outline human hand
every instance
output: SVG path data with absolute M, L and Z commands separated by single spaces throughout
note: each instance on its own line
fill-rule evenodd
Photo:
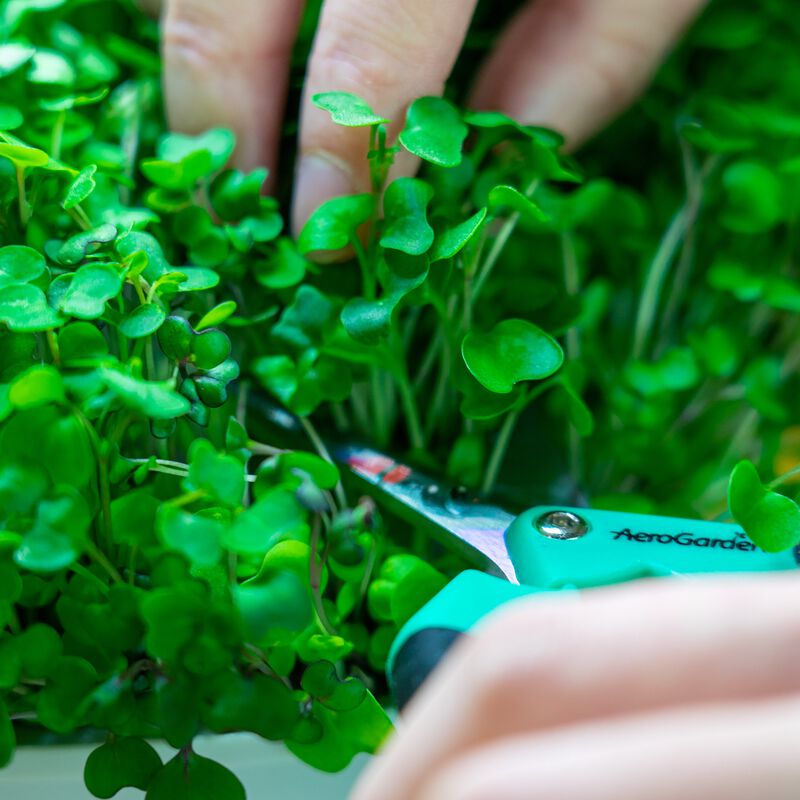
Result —
M 572 146 L 577 145 L 635 97 L 653 69 L 704 0 L 531 0 L 510 25 L 476 81 L 473 106 L 502 110 L 527 123 L 546 125 L 564 132 Z M 440 93 L 459 52 L 477 0 L 325 0 L 309 66 L 303 97 L 294 211 L 294 227 L 299 228 L 317 205 L 334 196 L 369 189 L 366 131 L 330 125 L 328 115 L 311 105 L 311 96 L 324 91 L 350 91 L 364 98 L 379 114 L 401 121 L 408 104 L 418 96 Z M 246 170 L 263 164 L 274 168 L 284 106 L 290 54 L 302 9 L 301 0 L 162 0 L 166 100 L 171 127 L 189 133 L 220 125 L 233 129 L 239 137 L 238 165 Z M 393 176 L 412 173 L 417 165 L 408 157 L 396 164 Z M 150 7 L 161 5 L 160 0 L 141 0 Z
M 460 641 L 412 701 L 400 723 L 400 732 L 368 769 L 352 800 L 676 800 L 788 800 L 799 795 L 800 771 L 795 745 L 800 734 L 800 676 L 795 658 L 800 653 L 800 584 L 796 575 L 651 581 L 611 588 L 518 601 L 494 616 L 478 634 Z

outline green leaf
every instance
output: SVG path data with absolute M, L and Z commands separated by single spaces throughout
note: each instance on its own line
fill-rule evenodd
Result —
M 190 751 L 185 754 L 179 753 L 156 773 L 147 791 L 145 800 L 223 800 L 247 800 L 244 788 L 234 774 L 220 764 Z
M 195 327 L 197 331 L 202 331 L 203 329 L 217 326 L 223 323 L 236 312 L 237 304 L 235 301 L 226 301 L 219 304 L 205 313 Z
M 34 47 L 17 42 L 7 42 L 0 45 L 0 77 L 8 75 L 14 72 L 32 59 L 36 51 Z
M 17 107 L 6 104 L 0 104 L 0 131 L 14 130 L 23 124 L 24 117 Z
M 147 178 L 158 186 L 174 191 L 183 191 L 192 189 L 201 178 L 208 176 L 224 167 L 231 155 L 235 145 L 235 138 L 231 131 L 223 129 L 213 129 L 197 136 L 193 136 L 177 133 L 166 134 L 160 141 L 157 150 L 157 158 L 143 161 L 141 165 L 142 171 Z
M 100 358 L 108 354 L 108 345 L 102 333 L 93 324 L 85 322 L 74 322 L 61 329 L 58 336 L 58 343 L 60 355 L 63 362 L 68 364 L 71 360 Z
M 550 218 L 531 200 L 512 186 L 506 185 L 495 186 L 489 193 L 488 200 L 490 212 L 497 215 L 506 209 L 510 209 L 515 213 L 519 214 L 522 219 L 530 223 L 537 225 L 547 222 Z
M 159 504 L 156 498 L 151 494 L 149 489 L 130 490 L 111 501 L 111 525 L 115 538 L 125 544 L 141 546 L 155 543 L 154 532 L 156 515 Z
M 302 688 L 325 706 L 335 711 L 348 711 L 354 709 L 363 702 L 367 694 L 366 686 L 360 681 L 351 677 L 343 680 L 339 678 L 334 665 L 329 662 L 321 661 L 307 667 L 301 680 Z
M 782 219 L 785 205 L 782 187 L 774 173 L 764 164 L 749 161 L 736 163 L 728 166 L 723 175 L 723 185 L 727 194 L 727 204 L 720 219 L 725 226 L 736 233 L 749 234 L 763 233 L 771 229 Z
M 728 492 L 729 507 L 732 514 L 748 536 L 758 547 L 767 552 L 779 552 L 792 548 L 800 542 L 800 507 L 791 499 L 768 489 L 762 485 L 755 467 L 750 461 L 742 461 L 736 466 L 731 475 Z
M 180 282 L 177 286 L 177 291 L 185 292 L 188 291 L 203 291 L 214 287 L 218 285 L 220 280 L 218 273 L 211 269 L 198 267 L 181 267 L 177 274 L 182 275 L 185 279 Z
M 193 339 L 195 334 L 189 322 L 185 318 L 176 316 L 169 316 L 158 330 L 158 342 L 165 355 L 169 358 L 178 361 L 188 358 L 191 353 Z
M 117 296 L 122 291 L 123 277 L 116 265 L 108 263 L 93 263 L 82 266 L 74 273 L 68 273 L 57 278 L 52 284 L 48 294 L 51 299 L 55 299 L 54 286 L 60 286 L 62 281 L 67 290 L 57 298 L 56 307 L 65 313 L 83 320 L 95 319 L 103 315 L 107 301 Z
M 58 249 L 57 258 L 60 263 L 69 266 L 77 265 L 87 256 L 97 251 L 107 244 L 115 240 L 117 236 L 117 229 L 113 224 L 107 223 L 90 230 L 73 235 Z M 125 236 L 132 236 L 131 233 Z
M 90 753 L 84 768 L 84 779 L 87 789 L 97 798 L 110 798 L 123 788 L 130 787 L 146 791 L 153 777 L 162 766 L 161 758 L 151 745 L 143 739 L 130 737 L 114 737 Z
M 512 118 L 500 112 L 494 111 L 467 111 L 464 115 L 464 121 L 474 127 L 491 130 L 508 129 L 546 147 L 556 149 L 564 145 L 564 138 L 556 132 L 548 129 L 534 126 L 522 125 Z
M 294 242 L 290 239 L 282 238 L 277 241 L 275 251 L 265 260 L 256 262 L 254 266 L 256 280 L 263 286 L 270 289 L 282 289 L 296 285 L 302 281 L 308 267 L 308 262 L 299 252 Z
M 305 284 L 298 287 L 294 301 L 284 312 L 281 319 L 274 327 L 272 333 L 273 338 L 300 354 L 322 345 L 329 333 L 331 333 L 336 323 L 336 309 L 332 301 L 311 285 Z
M 108 388 L 121 403 L 132 410 L 154 419 L 170 419 L 178 417 L 189 412 L 190 404 L 186 398 L 175 392 L 171 381 L 160 382 L 143 380 L 116 369 L 102 368 L 101 374 Z
M 205 439 L 196 439 L 189 448 L 189 473 L 183 484 L 185 491 L 201 491 L 223 505 L 235 508 L 241 506 L 245 487 L 244 465 L 235 457 L 217 453 L 211 443 Z
M 192 564 L 200 566 L 212 566 L 218 563 L 222 555 L 220 540 L 225 526 L 216 520 L 202 515 L 188 513 L 166 504 L 159 509 L 157 520 L 157 526 L 160 537 L 166 546 L 185 555 Z
M 94 190 L 96 186 L 94 176 L 97 170 L 97 165 L 91 164 L 80 171 L 69 187 L 62 203 L 62 207 L 67 210 L 73 208 L 88 198 Z
M 285 405 L 289 405 L 298 387 L 298 379 L 295 365 L 290 357 L 283 355 L 276 356 L 264 356 L 257 359 L 252 366 L 253 372 L 263 386 L 279 399 Z
M 356 754 L 362 752 L 375 753 L 393 729 L 391 722 L 382 707 L 368 691 L 362 702 L 352 710 L 336 712 L 319 703 L 314 703 L 314 715 L 321 728 L 321 736 L 310 742 L 302 742 L 295 740 L 286 741 L 288 749 L 300 758 L 318 769 L 330 772 L 337 772 L 345 768 Z
M 291 451 L 278 455 L 271 464 L 271 468 L 285 477 L 298 471 L 308 474 L 318 487 L 324 489 L 333 489 L 340 480 L 339 470 L 335 465 L 315 454 L 301 451 Z
M 199 369 L 209 370 L 223 363 L 229 356 L 231 349 L 231 342 L 227 335 L 218 329 L 212 328 L 194 334 L 191 343 L 191 359 Z
M 483 227 L 489 210 L 485 206 L 467 220 L 437 235 L 430 256 L 431 263 L 451 258 L 463 249 Z
M 145 254 L 147 263 L 141 273 L 144 278 L 151 284 L 155 282 L 164 275 L 173 271 L 163 254 L 162 247 L 152 235 L 139 231 L 130 231 L 119 236 L 115 243 L 115 247 L 122 260 L 131 260 L 141 253 Z
M 53 367 L 46 365 L 36 365 L 27 370 L 14 379 L 10 386 L 8 400 L 18 408 L 30 408 L 49 403 L 66 403 L 63 380 L 60 373 Z
M 532 323 L 513 319 L 498 323 L 491 332 L 483 334 L 471 332 L 465 337 L 462 346 L 462 356 L 467 367 L 474 377 L 489 391 L 502 394 L 510 393 L 516 384 L 522 381 L 543 379 L 555 373 L 563 365 L 564 357 L 561 347 L 551 336 Z
M 176 133 L 167 134 L 159 141 L 158 152 L 159 157 L 168 161 L 178 162 L 198 152 L 207 152 L 211 160 L 211 169 L 215 171 L 221 169 L 226 163 L 232 154 L 236 143 L 235 135 L 229 130 L 221 128 L 215 128 L 195 136 Z
M 154 303 L 148 303 L 136 307 L 123 318 L 119 325 L 120 332 L 130 339 L 141 338 L 155 333 L 160 327 L 166 318 L 166 314 L 162 307 Z
M 84 539 L 90 523 L 90 514 L 85 500 L 73 487 L 65 487 L 58 489 L 61 493 L 39 503 L 36 510 L 36 521 L 14 553 L 15 562 L 26 569 L 34 572 L 47 573 L 56 572 L 72 564 L 80 555 Z
M 20 144 L 0 143 L 0 158 L 7 158 L 18 168 L 23 170 L 31 168 L 44 166 L 49 163 L 50 158 L 46 152 L 35 148 Z
M 46 266 L 45 260 L 41 253 L 29 247 L 17 245 L 11 245 L 0 248 L 0 289 L 10 285 L 27 283 L 34 280 L 45 272 Z
M 237 516 L 233 524 L 226 532 L 223 538 L 225 548 L 240 553 L 262 555 L 274 548 L 276 543 L 287 537 L 300 537 L 307 534 L 307 511 L 300 505 L 294 492 L 282 487 L 277 487 L 262 495 L 253 505 Z
M 10 330 L 18 333 L 44 331 L 58 327 L 65 321 L 65 317 L 48 305 L 45 295 L 38 287 L 27 284 L 8 286 L 0 290 L 0 322 L 6 323 Z
M 251 731 L 268 740 L 278 740 L 286 738 L 292 731 L 299 717 L 299 705 L 291 691 L 279 680 L 255 673 L 250 679 L 239 675 L 232 675 L 216 687 L 211 707 L 204 716 L 204 722 L 211 730 L 222 732 L 233 730 Z
M 357 229 L 372 217 L 375 207 L 375 197 L 371 194 L 359 194 L 336 198 L 328 201 L 315 210 L 305 225 L 298 239 L 298 247 L 301 254 L 319 251 L 332 251 L 339 250 L 347 246 L 356 234 Z
M 428 261 L 426 256 L 411 256 L 401 251 L 386 251 L 385 257 L 388 274 L 384 281 L 385 289 L 383 296 L 376 300 L 368 300 L 364 298 L 356 298 L 348 302 L 341 313 L 341 320 L 344 327 L 355 340 L 368 345 L 376 345 L 388 336 L 394 311 L 405 297 L 424 283 L 428 273 Z
M 83 722 L 81 708 L 89 693 L 98 683 L 97 672 L 89 662 L 82 658 L 71 656 L 62 656 L 54 662 L 47 685 L 38 693 L 36 709 L 40 723 L 56 733 L 69 733 Z
M 31 68 L 28 74 L 28 80 L 36 84 L 69 86 L 75 83 L 77 76 L 75 69 L 67 58 L 55 51 L 39 49 L 33 55 Z
M 668 351 L 654 364 L 641 361 L 632 361 L 625 367 L 624 374 L 628 383 L 644 396 L 649 397 L 664 393 L 684 391 L 696 385 L 700 378 L 700 374 L 693 352 L 688 348 L 673 348 Z
M 396 249 L 411 255 L 423 255 L 433 244 L 434 233 L 427 220 L 426 211 L 433 196 L 433 188 L 420 179 L 404 177 L 393 181 L 387 189 L 384 198 L 385 228 L 379 244 L 385 248 Z
M 352 93 L 344 92 L 328 92 L 316 94 L 312 97 L 312 101 L 315 106 L 330 113 L 333 123 L 349 127 L 355 127 L 370 126 L 388 123 L 388 119 L 376 115 L 365 101 Z
M 411 153 L 423 159 L 444 167 L 454 167 L 460 164 L 462 157 L 462 147 L 468 133 L 468 127 L 464 124 L 458 111 L 451 103 L 441 98 L 433 97 L 424 97 L 413 102 L 408 110 L 405 126 L 399 137 L 400 143 Z
M 63 646 L 61 638 L 55 629 L 45 624 L 35 622 L 18 637 L 18 650 L 22 672 L 27 678 L 35 680 L 43 680 L 49 676 L 57 659 L 62 655 Z
M 300 577 L 293 572 L 284 570 L 263 570 L 255 577 L 234 588 L 235 602 L 241 614 L 249 640 L 259 642 L 269 638 L 269 634 L 276 630 L 300 631 L 306 628 L 313 619 L 308 588 Z
M 567 417 L 579 435 L 584 437 L 589 436 L 593 433 L 595 426 L 594 417 L 590 409 L 572 385 L 565 381 L 561 383 L 561 388 L 566 397 L 567 411 Z
M 223 172 L 214 180 L 211 190 L 211 200 L 214 208 L 221 219 L 228 221 L 240 220 L 257 213 L 260 206 L 262 188 L 268 174 L 266 169 L 257 169 L 247 173 L 231 169 Z

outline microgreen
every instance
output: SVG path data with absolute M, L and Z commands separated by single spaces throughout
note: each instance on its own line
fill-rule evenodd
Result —
M 383 668 L 396 630 L 464 565 L 354 493 L 324 447 L 327 435 L 369 441 L 520 509 L 538 498 L 714 518 L 724 506 L 727 477 L 731 516 L 766 551 L 791 547 L 800 540 L 800 517 L 789 491 L 800 452 L 796 418 L 798 166 L 794 8 L 782 1 L 728 15 L 733 0 L 714 3 L 638 109 L 588 148 L 586 181 L 556 134 L 491 111 L 461 110 L 474 52 L 458 65 L 447 100 L 425 96 L 392 121 L 352 94 L 332 91 L 312 98 L 334 125 L 363 128 L 370 191 L 332 199 L 314 212 L 295 242 L 285 230 L 281 200 L 264 196 L 265 170 L 234 169 L 235 138 L 222 128 L 191 136 L 164 131 L 155 26 L 126 2 L 74 0 L 9 0 L 0 12 L 0 418 L 0 767 L 12 759 L 17 737 L 32 727 L 61 737 L 86 728 L 108 734 L 86 763 L 86 787 L 99 798 L 131 785 L 150 798 L 242 798 L 242 784 L 224 767 L 194 753 L 191 740 L 201 731 L 247 731 L 278 741 L 317 769 L 342 770 L 358 752 L 374 752 L 390 730 Z M 391 166 L 402 149 L 423 161 L 419 175 L 389 180 Z M 475 15 L 479 43 L 502 21 L 486 4 Z M 162 738 L 178 752 L 163 763 L 144 739 Z M 300 438 L 270 421 L 289 410 L 299 419 Z

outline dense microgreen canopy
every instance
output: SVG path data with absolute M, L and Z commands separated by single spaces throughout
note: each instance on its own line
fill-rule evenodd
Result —
M 732 0 L 713 2 L 641 104 L 580 155 L 588 178 L 562 150 L 562 136 L 491 111 L 462 110 L 479 49 L 496 34 L 503 17 L 498 4 L 479 4 L 469 45 L 443 98 L 423 97 L 392 121 L 351 93 L 332 91 L 311 98 L 332 124 L 361 129 L 369 190 L 333 199 L 316 209 L 295 242 L 283 223 L 291 186 L 265 194 L 266 169 L 237 170 L 234 135 L 221 128 L 190 136 L 164 130 L 156 25 L 125 0 L 8 0 L 0 10 L 0 462 L 0 767 L 12 760 L 17 738 L 94 729 L 108 734 L 85 764 L 86 787 L 99 798 L 133 786 L 150 798 L 237 800 L 245 794 L 235 775 L 191 749 L 198 731 L 248 731 L 278 741 L 317 769 L 342 770 L 358 752 L 374 752 L 390 730 L 383 666 L 398 628 L 465 565 L 352 488 L 325 448 L 327 438 L 369 441 L 517 509 L 541 500 L 725 519 L 726 484 L 731 516 L 761 549 L 782 550 L 800 541 L 800 513 L 790 490 L 800 452 L 797 413 L 797 225 L 800 218 L 797 14 L 789 0 L 746 6 Z M 391 167 L 401 150 L 422 160 L 417 176 L 395 178 Z M 161 738 L 178 751 L 164 763 L 145 740 Z M 298 54 L 308 52 L 316 4 L 310 3 Z M 296 126 L 290 119 L 282 145 L 289 164 Z

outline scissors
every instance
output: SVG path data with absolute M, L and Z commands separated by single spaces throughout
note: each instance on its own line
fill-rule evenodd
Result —
M 463 491 L 450 489 L 405 464 L 370 448 L 348 445 L 334 449 L 334 457 L 352 473 L 381 504 L 419 526 L 468 559 L 476 568 L 462 572 L 405 624 L 394 641 L 387 664 L 387 677 L 398 706 L 401 710 L 454 643 L 494 610 L 520 597 L 613 584 L 640 578 L 738 572 L 765 572 L 797 569 L 797 552 L 767 553 L 756 547 L 736 524 L 561 506 L 535 506 L 515 516 L 498 507 L 475 501 Z

